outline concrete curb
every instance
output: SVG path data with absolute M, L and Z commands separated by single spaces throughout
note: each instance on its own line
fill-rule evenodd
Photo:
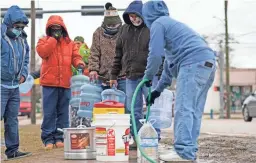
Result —
M 215 133 L 209 132 L 205 132 L 200 134 L 204 134 L 216 136 L 227 136 L 232 137 L 230 136 L 241 137 L 249 137 L 247 136 L 252 137 L 256 137 L 256 135 L 252 134 L 235 134 L 221 133 Z

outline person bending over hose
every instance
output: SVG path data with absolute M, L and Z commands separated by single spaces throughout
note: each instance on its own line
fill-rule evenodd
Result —
M 197 158 L 196 153 L 198 150 L 197 142 L 200 132 L 201 121 L 207 96 L 207 93 L 214 80 L 216 66 L 215 53 L 207 45 L 203 38 L 202 38 L 194 31 L 186 25 L 170 17 L 168 9 L 164 1 L 158 0 L 160 1 L 149 1 L 143 5 L 143 14 L 144 20 L 150 31 L 150 37 L 148 61 L 144 77 L 142 78 L 150 80 L 145 84 L 150 87 L 151 80 L 157 72 L 162 62 L 161 54 L 165 54 L 164 69 L 159 82 L 155 89 L 151 93 L 151 99 L 150 104 L 153 104 L 155 99 L 159 97 L 161 93 L 167 86 L 171 85 L 173 76 L 177 79 L 176 94 L 177 95 L 175 107 L 174 126 L 174 151 L 165 155 L 160 155 L 160 159 L 166 161 L 195 161 Z

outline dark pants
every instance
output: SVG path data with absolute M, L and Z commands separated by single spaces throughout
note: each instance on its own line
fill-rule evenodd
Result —
M 69 89 L 57 87 L 49 87 L 43 86 L 43 115 L 44 113 L 43 122 L 41 128 L 42 131 L 41 136 L 42 141 L 45 145 L 50 143 L 54 144 L 57 142 L 63 142 L 63 135 L 61 132 L 57 131 L 57 128 L 68 128 L 69 126 L 69 114 L 68 116 L 69 110 L 69 103 L 71 96 L 71 90 Z
M 18 116 L 20 104 L 20 97 L 19 88 L 11 89 L 6 89 L 8 88 L 1 87 L 1 120 L 4 119 L 4 125 L 5 131 L 4 133 L 6 149 L 5 153 L 8 157 L 9 156 L 11 155 L 18 150 L 19 146 L 19 139 L 18 120 Z

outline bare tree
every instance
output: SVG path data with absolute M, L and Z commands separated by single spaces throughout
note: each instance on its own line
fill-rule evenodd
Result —
M 213 44 L 217 45 L 219 49 L 218 50 L 218 51 L 225 52 L 225 35 L 226 34 L 223 33 L 219 34 L 210 36 L 206 35 L 202 35 L 202 36 L 205 40 L 207 43 L 208 44 Z M 239 43 L 234 37 L 232 34 L 229 34 L 229 45 L 230 45 L 229 47 L 230 63 L 232 63 L 233 55 L 234 48 L 231 47 L 233 43 L 234 44 L 239 44 Z M 224 61 L 224 63 L 226 63 L 225 60 Z M 225 53 L 223 54 L 227 55 Z M 226 57 L 223 58 L 225 59 Z

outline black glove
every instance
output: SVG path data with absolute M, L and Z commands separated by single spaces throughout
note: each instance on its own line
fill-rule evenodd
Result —
M 150 107 L 153 103 L 154 104 L 155 99 L 159 97 L 160 97 L 161 93 L 162 92 L 159 92 L 155 90 L 151 92 L 151 98 L 149 102 L 149 96 L 147 96 L 146 101 L 147 106 L 150 105 Z
M 147 87 L 151 87 L 152 85 L 152 81 L 150 79 L 149 81 L 145 82 L 145 86 Z

